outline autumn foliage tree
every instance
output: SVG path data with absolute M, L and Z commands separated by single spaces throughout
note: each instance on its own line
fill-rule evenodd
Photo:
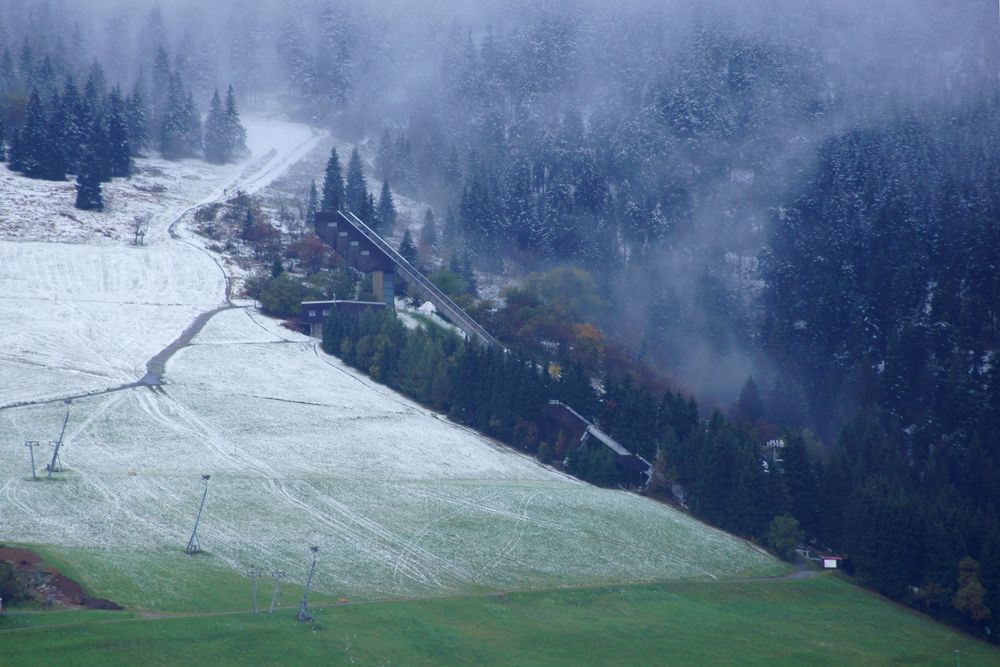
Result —
M 302 268 L 305 272 L 307 276 L 312 276 L 319 272 L 327 262 L 329 258 L 330 252 L 325 243 L 314 234 L 310 234 L 294 247 L 293 251 L 301 263 Z
M 964 557 L 959 564 L 958 589 L 953 600 L 953 607 L 976 626 L 991 618 L 991 611 L 984 602 L 985 590 L 979 578 L 979 565 L 975 560 L 969 557 Z

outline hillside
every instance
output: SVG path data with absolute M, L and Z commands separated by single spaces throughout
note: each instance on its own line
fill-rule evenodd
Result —
M 501 665 L 673 664 L 690 665 L 907 665 L 932 666 L 997 664 L 997 650 L 837 579 L 825 576 L 807 580 L 770 582 L 662 584 L 483 595 L 452 599 L 396 601 L 315 608 L 315 624 L 294 624 L 291 610 L 253 616 L 249 612 L 163 615 L 49 614 L 10 618 L 13 626 L 0 631 L 6 655 L 19 664 L 91 666 L 132 665 L 141 660 L 164 665 L 166 656 L 186 656 L 193 645 L 200 664 L 225 665 L 306 663 L 310 664 Z
M 320 592 L 364 598 L 452 593 L 486 588 L 670 579 L 710 579 L 778 573 L 783 568 L 762 552 L 664 506 L 629 494 L 590 488 L 482 438 L 369 381 L 318 351 L 315 343 L 241 307 L 222 312 L 168 362 L 163 387 L 129 387 L 145 374 L 145 362 L 179 335 L 196 315 L 226 302 L 223 259 L 164 233 L 181 213 L 229 188 L 266 184 L 267 166 L 251 171 L 244 165 L 220 171 L 170 202 L 152 225 L 149 245 L 130 248 L 124 238 L 80 234 L 72 244 L 46 242 L 32 229 L 29 242 L 3 241 L 5 291 L 7 352 L 3 404 L 11 405 L 112 390 L 72 401 L 57 483 L 31 482 L 26 449 L 14 446 L 3 450 L 0 541 L 43 545 L 49 554 L 66 554 L 92 588 L 122 594 L 141 608 L 166 603 L 178 580 L 196 576 L 183 553 L 197 506 L 202 474 L 213 475 L 200 537 L 211 568 L 285 570 L 298 580 L 305 546 L 316 543 L 325 556 L 316 575 Z M 67 408 L 61 401 L 11 407 L 0 412 L 0 430 L 10 442 L 55 440 Z M 295 160 L 268 152 L 273 177 Z M 272 139 L 281 136 L 251 123 L 251 142 Z M 111 207 L 111 228 L 131 213 Z M 176 176 L 166 165 L 161 178 L 170 182 Z
M 1 240 L 4 332 L 0 432 L 13 446 L 0 449 L 0 543 L 27 544 L 93 594 L 124 604 L 125 612 L 10 612 L 0 623 L 6 649 L 21 664 L 111 664 L 163 659 L 197 636 L 205 664 L 239 664 L 247 659 L 394 660 L 407 664 L 459 664 L 471 655 L 484 664 L 508 664 L 511 656 L 541 664 L 582 664 L 624 659 L 646 662 L 680 654 L 692 665 L 737 659 L 764 664 L 855 660 L 928 664 L 960 645 L 968 657 L 989 660 L 993 651 L 832 579 L 773 580 L 788 568 L 757 548 L 645 497 L 585 485 L 466 429 L 377 384 L 320 350 L 318 344 L 257 313 L 251 304 L 227 299 L 228 287 L 243 271 L 190 232 L 188 211 L 238 187 L 256 191 L 280 176 L 315 144 L 303 126 L 248 123 L 257 154 L 241 165 L 210 169 L 191 191 L 164 190 L 145 246 L 128 245 L 129 207 L 112 207 L 98 225 L 60 223 L 51 236 L 27 225 Z M 312 601 L 318 619 L 306 641 L 288 609 L 302 592 L 311 544 L 320 548 Z M 161 385 L 137 386 L 149 360 L 205 312 L 216 313 L 167 360 Z M 37 440 L 40 471 L 69 409 L 60 471 L 51 480 L 31 481 L 24 440 Z M 268 602 L 272 572 L 283 571 L 278 613 L 266 619 L 245 616 L 250 570 L 266 573 L 258 588 L 262 606 Z M 193 557 L 183 554 L 202 489 L 201 474 L 212 475 L 198 538 L 205 552 Z M 3 209 L 10 218 L 31 219 L 39 201 L 54 201 L 62 184 L 32 184 L 38 199 Z M 155 178 L 171 184 L 192 165 L 164 165 Z M 779 650 L 780 637 L 795 632 L 802 646 Z M 899 628 L 890 638 L 870 628 L 887 622 Z M 375 604 L 328 607 L 341 599 Z

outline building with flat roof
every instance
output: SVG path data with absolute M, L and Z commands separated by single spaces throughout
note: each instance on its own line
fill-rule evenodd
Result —
M 354 301 L 350 300 L 332 300 L 330 301 L 310 301 L 302 302 L 299 320 L 305 331 L 312 337 L 321 338 L 323 325 L 330 313 L 335 310 L 340 313 L 355 315 L 386 308 L 386 304 L 382 302 Z

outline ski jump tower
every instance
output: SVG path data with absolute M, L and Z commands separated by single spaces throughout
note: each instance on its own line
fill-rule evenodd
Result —
M 397 276 L 406 282 L 410 288 L 418 292 L 464 333 L 469 340 L 474 339 L 489 347 L 501 345 L 488 332 L 434 285 L 373 230 L 351 212 L 339 211 L 317 212 L 315 226 L 317 236 L 325 242 L 353 268 L 372 275 L 373 291 L 390 309 L 394 305 L 395 283 Z

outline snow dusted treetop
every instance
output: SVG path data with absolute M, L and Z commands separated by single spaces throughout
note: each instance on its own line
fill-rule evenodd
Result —
M 227 92 L 225 109 L 217 89 L 213 95 L 205 125 L 203 146 L 206 161 L 221 164 L 231 162 L 245 155 L 248 151 L 246 143 L 246 129 L 242 126 L 236 104 L 235 95 L 231 85 Z
M 338 211 L 343 209 L 346 195 L 338 154 L 336 148 L 332 148 L 326 167 L 322 194 L 321 211 L 326 212 Z
M 347 209 L 355 212 L 360 215 L 360 213 L 365 207 L 368 196 L 367 188 L 363 171 L 363 166 L 358 149 L 355 147 L 352 152 L 348 167 L 346 183 L 346 199 Z
M 227 143 L 234 158 L 241 157 L 248 153 L 247 140 L 247 132 L 241 122 L 233 86 L 228 87 L 225 105 L 225 127 Z
M 205 159 L 210 162 L 220 164 L 228 162 L 232 157 L 226 131 L 226 122 L 218 90 L 215 91 L 211 100 L 208 114 L 205 122 L 203 147 Z

